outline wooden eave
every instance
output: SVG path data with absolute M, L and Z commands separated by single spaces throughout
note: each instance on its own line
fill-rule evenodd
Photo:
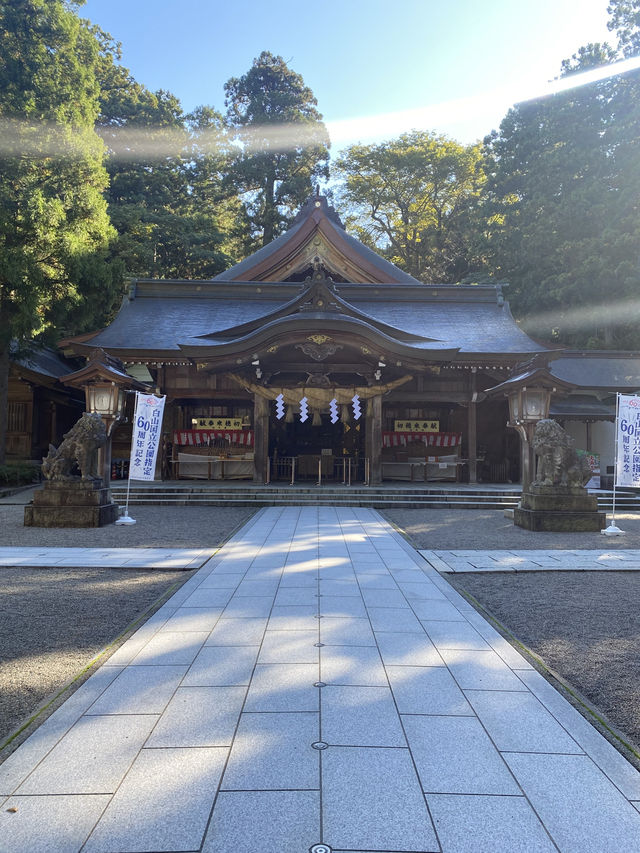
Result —
M 10 362 L 10 372 L 20 380 L 30 384 L 49 388 L 51 389 L 60 384 L 58 378 L 51 376 L 47 374 L 43 374 L 23 366 L 20 363 Z
M 392 353 L 405 359 L 409 358 L 416 362 L 430 361 L 450 362 L 460 350 L 456 348 L 440 349 L 418 349 L 388 335 L 362 320 L 334 313 L 305 312 L 276 319 L 251 333 L 236 340 L 200 346 L 192 344 L 181 345 L 180 350 L 183 355 L 201 361 L 209 361 L 238 356 L 244 353 L 267 349 L 273 345 L 281 345 L 283 338 L 288 343 L 311 333 L 334 333 L 336 340 L 343 340 L 352 345 L 354 337 L 373 347 L 379 353 Z
M 539 367 L 524 372 L 508 379 L 496 386 L 485 390 L 485 394 L 490 397 L 499 395 L 503 393 L 507 395 L 521 387 L 540 386 L 553 389 L 557 392 L 568 392 L 574 390 L 580 386 L 570 382 L 554 377 L 547 368 Z
M 110 368 L 109 366 L 94 362 L 90 362 L 79 370 L 60 377 L 60 382 L 71 386 L 78 387 L 85 383 L 89 383 L 96 380 L 113 382 L 117 384 L 127 384 L 129 388 L 136 390 L 148 390 L 148 386 L 142 383 L 125 373 Z

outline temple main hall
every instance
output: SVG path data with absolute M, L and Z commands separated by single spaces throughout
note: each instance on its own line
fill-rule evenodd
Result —
M 515 369 L 536 359 L 547 362 L 552 375 L 583 361 L 574 353 L 557 353 L 529 338 L 514 320 L 500 285 L 427 284 L 416 280 L 349 235 L 326 197 L 311 197 L 285 234 L 211 280 L 134 280 L 117 316 L 106 329 L 65 341 L 65 354 L 85 357 L 98 348 L 121 361 L 129 373 L 167 397 L 158 475 L 164 479 L 249 479 L 256 483 L 304 480 L 379 483 L 386 481 L 519 482 L 520 438 L 509 426 L 507 398 L 484 393 L 511 378 Z M 564 377 L 565 419 L 586 426 L 612 420 L 613 411 L 603 394 Z M 131 430 L 125 423 L 114 432 L 112 477 L 126 476 Z M 566 396 L 568 387 L 582 394 Z

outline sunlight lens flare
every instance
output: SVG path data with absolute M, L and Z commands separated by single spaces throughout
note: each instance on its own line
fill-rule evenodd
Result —
M 315 147 L 328 141 L 324 129 L 313 122 L 305 123 L 263 125 L 226 132 L 216 128 L 203 131 L 192 137 L 182 128 L 133 127 L 98 127 L 96 136 L 91 130 L 4 117 L 0 119 L 0 156 L 16 158 L 53 158 L 67 160 L 101 155 L 100 147 L 103 143 L 113 160 L 143 162 L 200 155 L 218 156 L 241 149 L 246 152 L 283 152 Z M 481 116 L 501 109 L 504 115 L 512 105 L 564 92 L 640 68 L 640 56 L 632 58 L 553 80 L 542 85 L 523 89 L 521 83 L 490 90 L 475 96 L 450 100 L 413 109 L 324 122 L 332 142 L 339 150 L 349 144 L 382 141 L 412 130 L 428 130 L 454 122 L 462 117 Z
M 538 330 L 561 328 L 565 331 L 578 332 L 584 330 L 589 330 L 607 325 L 620 326 L 635 322 L 635 318 L 640 317 L 640 299 L 618 300 L 596 305 L 591 305 L 580 308 L 568 307 L 564 311 L 560 306 L 551 311 L 528 316 L 523 324 L 533 335 Z

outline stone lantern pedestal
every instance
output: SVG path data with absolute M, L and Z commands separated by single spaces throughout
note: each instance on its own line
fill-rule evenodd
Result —
M 523 492 L 520 504 L 514 511 L 514 523 L 518 526 L 534 531 L 571 532 L 598 532 L 606 526 L 606 514 L 598 511 L 596 497 L 588 494 L 582 486 L 545 485 L 533 483 Z
M 51 480 L 45 481 L 42 488 L 34 493 L 33 502 L 25 507 L 24 518 L 24 526 L 56 528 L 74 527 L 78 528 L 99 527 L 114 523 L 119 513 L 119 506 L 111 501 L 109 488 L 104 487 L 102 479 L 86 480 L 77 479 L 59 481 Z

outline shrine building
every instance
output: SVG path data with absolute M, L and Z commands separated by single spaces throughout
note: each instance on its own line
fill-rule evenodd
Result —
M 159 476 L 168 479 L 250 479 L 257 483 L 317 479 L 361 481 L 377 484 L 388 480 L 517 482 L 519 478 L 519 437 L 508 425 L 507 399 L 484 394 L 509 379 L 517 366 L 536 358 L 559 364 L 564 359 L 528 337 L 514 321 L 499 285 L 428 285 L 413 278 L 346 233 L 339 217 L 323 196 L 308 200 L 288 231 L 241 262 L 210 280 L 138 280 L 133 282 L 116 318 L 106 329 L 65 341 L 65 354 L 85 357 L 97 348 L 121 360 L 129 373 L 167 396 Z M 593 390 L 579 376 L 582 359 L 573 353 L 577 365 L 567 362 L 563 419 L 582 423 L 612 420 L 615 408 L 604 398 L 616 388 Z M 131 428 L 123 425 L 114 434 L 114 473 L 126 474 Z M 571 388 L 580 393 L 572 404 Z M 634 380 L 640 376 L 636 357 Z

